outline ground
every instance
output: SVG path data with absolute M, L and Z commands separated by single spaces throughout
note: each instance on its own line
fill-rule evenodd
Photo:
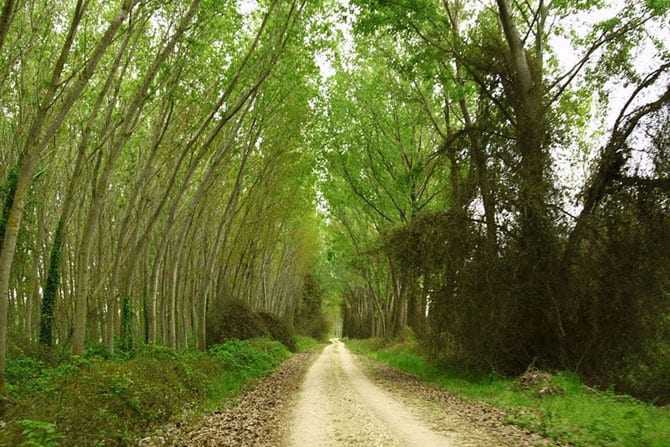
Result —
M 385 446 L 436 446 L 472 447 L 553 445 L 548 440 L 504 423 L 504 414 L 494 408 L 462 400 L 444 391 L 422 383 L 411 376 L 354 355 L 340 341 L 332 341 L 321 353 L 300 354 L 287 361 L 277 372 L 265 378 L 245 393 L 233 404 L 204 418 L 194 425 L 170 426 L 157 435 L 142 440 L 141 446 L 173 445 L 186 446 L 280 446 L 284 447 Z

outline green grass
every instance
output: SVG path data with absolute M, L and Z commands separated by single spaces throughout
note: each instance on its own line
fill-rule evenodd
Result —
M 618 396 L 610 392 L 595 392 L 585 387 L 576 375 L 568 373 L 558 373 L 554 375 L 554 382 L 566 391 L 562 395 L 539 397 L 529 391 L 521 390 L 512 379 L 492 375 L 484 376 L 471 374 L 453 367 L 433 365 L 420 355 L 411 345 L 405 344 L 386 345 L 378 340 L 351 340 L 346 343 L 355 352 L 361 353 L 390 366 L 412 374 L 424 381 L 433 383 L 458 395 L 470 399 L 483 401 L 506 410 L 509 416 L 509 422 L 542 434 L 553 439 L 565 441 L 577 446 L 670 447 L 670 409 L 653 406 L 626 396 Z
M 317 349 L 324 344 L 311 337 L 298 335 L 294 337 L 295 343 L 297 347 L 297 352 L 303 352 L 312 351 Z
M 46 446 L 57 445 L 70 446 L 121 445 L 132 444 L 133 440 L 170 421 L 182 419 L 186 412 L 194 416 L 215 409 L 237 394 L 248 383 L 269 373 L 291 355 L 282 343 L 264 338 L 245 341 L 234 340 L 212 347 L 207 353 L 191 351 L 177 353 L 161 347 L 144 347 L 131 356 L 108 359 L 94 353 L 82 358 L 73 358 L 53 366 L 32 357 L 18 357 L 10 359 L 7 366 L 7 396 L 10 402 L 2 413 L 1 418 L 6 424 L 0 430 L 0 446 Z
M 225 372 L 214 376 L 207 386 L 206 398 L 203 405 L 204 410 L 209 411 L 213 410 L 220 406 L 222 401 L 235 395 L 250 381 L 265 376 L 290 356 L 288 349 L 281 343 L 267 339 L 253 339 L 246 341 L 232 341 L 217 345 L 210 349 L 209 353 L 225 365 Z

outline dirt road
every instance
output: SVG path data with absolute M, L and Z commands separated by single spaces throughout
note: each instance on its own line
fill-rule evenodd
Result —
M 505 412 L 482 403 L 464 400 L 446 391 L 425 383 L 412 376 L 367 359 L 352 355 L 343 343 L 335 340 L 320 353 L 306 353 L 293 356 L 274 373 L 245 390 L 236 401 L 194 423 L 171 424 L 140 441 L 140 447 L 182 446 L 187 447 L 278 447 L 395 446 L 439 447 L 443 446 L 464 447 L 528 447 L 556 445 L 538 435 L 508 424 Z
M 319 356 L 308 371 L 297 399 L 291 418 L 289 438 L 287 444 L 291 447 L 342 446 L 414 446 L 418 447 L 463 446 L 497 446 L 506 444 L 492 435 L 476 428 L 470 422 L 455 415 L 432 417 L 442 410 L 426 401 L 418 407 L 408 402 L 406 396 L 401 397 L 373 383 L 342 342 L 334 341 Z

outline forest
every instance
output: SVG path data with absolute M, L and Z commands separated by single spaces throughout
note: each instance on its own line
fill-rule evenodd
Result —
M 398 342 L 435 367 L 512 379 L 530 371 L 568 372 L 590 390 L 625 395 L 663 413 L 665 431 L 647 445 L 662 446 L 670 437 L 670 129 L 670 1 L 661 0 L 1 0 L 0 17 L 0 445 L 127 445 L 182 413 L 181 401 L 210 406 L 295 358 L 315 354 L 329 338 L 366 339 L 377 348 Z M 542 436 L 579 445 L 635 445 L 583 443 L 548 432 Z M 102 410 L 88 423 L 86 411 L 92 404 Z

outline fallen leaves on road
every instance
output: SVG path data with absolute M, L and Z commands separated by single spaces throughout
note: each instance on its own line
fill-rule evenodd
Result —
M 174 425 L 164 428 L 161 432 L 140 441 L 140 447 L 187 446 L 209 447 L 246 446 L 278 446 L 286 428 L 284 423 L 286 412 L 292 399 L 296 395 L 313 355 L 309 352 L 293 356 L 288 360 L 274 373 L 260 381 L 240 396 L 235 404 L 206 416 L 194 426 L 180 426 Z

